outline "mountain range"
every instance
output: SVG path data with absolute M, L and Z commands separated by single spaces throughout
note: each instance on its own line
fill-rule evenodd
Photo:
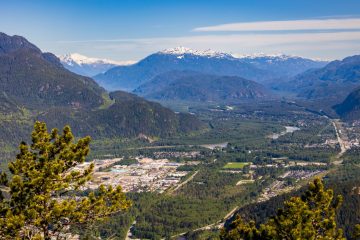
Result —
M 48 126 L 61 128 L 66 124 L 70 124 L 77 136 L 90 135 L 96 138 L 119 137 L 134 137 L 140 134 L 151 136 L 166 136 L 196 130 L 205 126 L 191 114 L 177 114 L 157 103 L 150 102 L 131 94 L 119 91 L 110 94 L 97 84 L 93 79 L 75 74 L 69 71 L 64 67 L 56 56 L 50 53 L 45 53 L 22 37 L 18 36 L 9 36 L 0 32 L 0 116 L 4 120 L 0 122 L 0 147 L 6 149 L 9 144 L 17 144 L 20 140 L 24 140 L 35 120 L 42 120 L 48 123 Z
M 212 51 L 211 50 L 203 51 L 199 51 L 181 47 L 171 49 L 167 49 L 150 55 L 135 64 L 127 66 L 120 66 L 112 68 L 105 72 L 97 75 L 94 78 L 100 85 L 109 90 L 120 90 L 132 91 L 141 85 L 149 81 L 158 75 L 171 71 L 191 71 L 222 76 L 236 76 L 262 83 L 274 78 L 287 77 L 295 75 L 300 72 L 313 68 L 324 66 L 327 62 L 282 55 L 267 56 L 263 55 L 251 56 L 236 56 L 232 54 Z
M 329 61 L 321 60 L 315 60 L 292 55 L 278 54 L 272 54 L 272 55 L 260 53 L 261 54 L 245 55 L 240 55 L 236 57 L 247 63 L 249 63 L 260 69 L 268 71 L 269 73 L 273 73 L 274 78 L 285 77 L 291 77 L 301 73 L 307 70 L 312 69 L 320 68 L 326 65 Z
M 103 74 L 96 75 L 96 82 L 91 78 L 79 75 L 68 70 L 56 56 L 50 53 L 45 53 L 21 36 L 9 36 L 0 32 L 0 113 L 3 118 L 9 120 L 0 122 L 0 141 L 10 138 L 18 142 L 31 127 L 36 118 L 48 122 L 50 127 L 60 127 L 70 123 L 77 135 L 92 135 L 98 137 L 132 137 L 141 134 L 156 136 L 165 136 L 202 129 L 204 125 L 194 116 L 186 114 L 177 114 L 157 103 L 150 102 L 133 94 L 117 91 L 109 93 L 97 83 L 109 89 L 125 89 L 148 99 L 177 101 L 181 100 L 197 102 L 235 102 L 243 100 L 261 99 L 266 100 L 274 96 L 260 82 L 271 82 L 278 77 L 284 80 L 277 82 L 278 87 L 297 94 L 297 97 L 308 99 L 336 99 L 328 103 L 336 103 L 335 111 L 344 118 L 353 118 L 360 110 L 360 89 L 359 91 L 360 56 L 354 56 L 328 63 L 283 55 L 275 55 L 235 56 L 231 54 L 210 51 L 197 51 L 185 48 L 168 49 L 151 55 L 133 65 L 113 67 Z M 78 58 L 78 63 L 90 64 L 95 61 Z M 5 140 L 1 142 L 0 147 L 4 147 Z
M 129 65 L 134 63 L 134 61 L 115 61 L 106 59 L 92 58 L 76 53 L 68 54 L 59 56 L 59 58 L 64 67 L 73 72 L 80 75 L 91 77 L 101 73 L 105 72 L 111 68 L 118 66 L 125 65 Z
M 233 103 L 243 100 L 269 98 L 271 95 L 262 85 L 253 81 L 234 76 L 221 76 L 189 71 L 170 71 L 159 75 L 158 75 L 151 80 L 141 85 L 133 91 L 136 94 L 144 97 L 148 99 L 180 101 L 213 102 L 220 102 Z
M 309 70 L 283 82 L 274 83 L 275 88 L 295 93 L 297 97 L 313 100 L 318 99 L 325 99 L 328 101 L 341 102 L 349 93 L 360 85 L 360 55 L 357 55 L 349 57 L 340 60 L 332 61 L 322 68 Z
M 331 62 L 314 60 L 281 54 L 271 55 L 260 54 L 252 55 L 236 55 L 208 50 L 200 51 L 180 47 L 161 51 L 150 55 L 137 63 L 129 66 L 120 66 L 112 68 L 102 74 L 95 76 L 95 80 L 102 86 L 108 89 L 123 89 L 144 97 L 148 99 L 161 100 L 174 100 L 218 102 L 234 102 L 245 99 L 264 99 L 274 96 L 266 89 L 272 89 L 279 95 L 292 96 L 298 99 L 311 100 L 318 107 L 332 111 L 331 107 L 336 104 L 334 108 L 341 117 L 355 116 L 354 112 L 357 108 L 356 91 L 350 94 L 354 90 L 360 86 L 360 56 L 356 55 L 340 60 L 336 60 Z

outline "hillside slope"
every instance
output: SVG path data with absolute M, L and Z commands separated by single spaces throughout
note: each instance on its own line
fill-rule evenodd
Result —
M 360 118 L 360 88 L 357 88 L 348 95 L 343 102 L 333 107 L 339 116 L 344 119 L 349 120 L 359 120 Z
M 222 76 L 212 75 L 189 71 L 171 71 L 166 73 L 161 74 L 134 90 L 135 93 L 149 99 L 164 100 L 177 100 L 188 101 L 211 102 L 234 102 L 242 100 L 265 98 L 270 96 L 270 95 L 261 84 L 235 76 Z
M 49 53 L 43 53 L 36 47 L 25 39 L 19 36 L 11 37 L 0 32 L 0 92 L 4 92 L 7 96 L 12 98 L 26 107 L 33 108 L 45 108 L 51 106 L 70 106 L 80 108 L 96 107 L 101 105 L 104 101 L 102 95 L 106 92 L 102 88 L 98 86 L 94 80 L 74 74 L 64 69 L 55 56 Z
M 109 94 L 94 81 L 90 78 L 77 75 L 65 69 L 56 57 L 49 53 L 44 53 L 24 38 L 16 36 L 11 37 L 0 33 L 0 142 L 0 146 L 3 152 L 11 146 L 15 146 L 22 140 L 26 140 L 30 133 L 32 124 L 36 120 L 45 120 L 50 128 L 54 127 L 61 128 L 67 124 L 71 125 L 76 135 L 90 135 L 94 138 L 129 137 L 135 137 L 140 134 L 155 136 L 166 136 L 196 130 L 202 128 L 203 124 L 193 116 L 180 114 L 176 114 L 172 111 L 158 104 L 147 101 L 139 97 L 123 92 L 117 92 Z
M 354 56 L 348 57 L 340 61 L 334 61 L 319 69 L 311 70 L 296 76 L 288 82 L 278 84 L 280 89 L 292 91 L 297 94 L 298 97 L 309 99 L 327 99 L 341 101 L 353 90 L 360 85 L 360 55 L 356 55 Z
M 203 124 L 193 116 L 188 114 L 177 114 L 157 103 L 150 102 L 131 94 L 119 91 L 110 94 L 115 103 L 106 109 L 84 110 L 82 111 L 70 110 L 66 108 L 51 108 L 46 111 L 40 113 L 37 118 L 48 123 L 49 127 L 55 127 L 62 126 L 66 124 L 70 124 L 75 132 L 79 135 L 90 135 L 96 138 L 103 137 L 109 138 L 118 137 L 133 137 L 142 134 L 150 136 L 160 136 L 164 137 L 176 134 L 182 132 L 186 132 L 202 128 Z M 183 115 L 188 116 L 188 118 L 184 117 Z

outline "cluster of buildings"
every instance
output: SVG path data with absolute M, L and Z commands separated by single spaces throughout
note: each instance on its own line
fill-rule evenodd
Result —
M 191 162 L 183 163 L 171 162 L 166 159 L 157 159 L 136 157 L 138 163 L 129 165 L 121 165 L 122 158 L 105 160 L 95 160 L 95 170 L 92 180 L 88 182 L 86 188 L 97 189 L 102 184 L 106 186 L 121 186 L 124 192 L 133 192 L 154 191 L 162 193 L 169 188 L 178 184 L 184 176 L 189 173 L 186 171 L 178 171 L 177 168 L 186 164 L 198 164 L 198 162 Z M 77 168 L 85 167 L 91 163 L 84 163 Z
M 344 127 L 347 133 L 348 139 L 347 143 L 349 147 L 350 148 L 355 147 L 359 147 L 360 145 L 360 121 L 356 121 L 351 124 L 344 124 L 343 128 Z
M 283 179 L 288 178 L 293 178 L 297 180 L 309 179 L 310 178 L 320 173 L 322 171 L 320 170 L 309 171 L 303 170 L 290 170 L 292 171 L 288 171 L 281 175 L 279 178 Z
M 304 161 L 295 161 L 291 160 L 290 162 L 287 158 L 271 158 L 276 162 L 269 164 L 258 165 L 254 164 L 250 164 L 250 169 L 264 168 L 288 168 L 298 166 L 303 166 L 301 167 L 310 166 L 325 166 L 328 164 L 323 162 Z M 286 161 L 284 160 L 288 160 L 289 161 Z
M 158 159 L 171 158 L 182 158 L 193 159 L 198 157 L 202 155 L 201 154 L 200 151 L 193 151 L 187 152 L 175 151 L 165 152 L 167 151 L 163 151 L 159 152 L 153 152 L 154 158 Z
M 286 181 L 286 179 L 293 179 L 296 181 L 307 179 L 309 179 L 313 177 L 322 172 L 322 170 L 316 170 L 312 171 L 308 170 L 292 170 L 286 172 L 279 177 L 279 179 L 274 181 L 270 186 L 264 189 L 261 195 L 258 200 L 258 202 L 261 202 L 269 200 L 269 199 L 278 195 L 281 193 L 288 192 L 296 188 L 292 185 L 288 185 Z
M 74 167 L 73 170 L 80 171 L 84 170 L 85 169 L 91 165 L 89 164 L 94 164 L 94 172 L 101 171 L 110 167 L 118 162 L 119 162 L 124 158 L 111 158 L 113 159 L 95 160 L 91 162 L 85 162 Z

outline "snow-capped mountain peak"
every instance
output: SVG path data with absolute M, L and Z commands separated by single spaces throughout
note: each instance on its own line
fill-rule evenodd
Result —
M 244 59 L 244 58 L 248 59 L 265 58 L 275 58 L 279 59 L 286 60 L 290 58 L 301 58 L 297 56 L 288 55 L 281 53 L 270 54 L 260 53 L 255 53 L 253 54 L 235 54 L 236 58 L 240 59 Z
M 132 61 L 124 61 L 122 62 L 105 59 L 94 58 L 85 56 L 78 53 L 70 53 L 72 54 L 67 54 L 59 56 L 59 59 L 64 63 L 71 65 L 75 63 L 79 65 L 90 64 L 103 64 L 122 65 L 127 65 L 135 63 Z
M 165 49 L 159 52 L 161 54 L 167 54 L 176 55 L 181 58 L 183 58 L 183 55 L 187 54 L 192 55 L 200 56 L 205 57 L 226 58 L 233 58 L 233 55 L 228 53 L 214 51 L 210 49 L 208 49 L 203 51 L 199 50 L 195 50 L 188 48 L 180 46 L 178 47 L 167 49 Z
M 249 59 L 247 60 L 256 59 L 266 59 L 280 61 L 285 61 L 291 59 L 299 59 L 297 60 L 305 59 L 310 60 L 316 62 L 326 62 L 330 60 L 325 59 L 313 58 L 309 58 L 293 55 L 281 53 L 268 54 L 264 53 L 254 53 L 252 54 L 233 54 L 233 56 L 239 59 Z
M 114 67 L 119 66 L 130 65 L 135 63 L 135 61 L 116 61 L 105 59 L 94 58 L 85 56 L 78 53 L 74 53 L 70 54 L 66 54 L 61 56 L 58 56 L 60 60 L 64 67 L 71 71 L 81 75 L 90 76 L 94 76 L 100 73 L 102 73 Z
M 314 61 L 324 61 L 326 60 L 316 59 L 303 58 L 299 56 L 292 55 L 280 53 L 270 54 L 263 53 L 245 54 L 238 54 L 222 52 L 214 51 L 210 49 L 204 50 L 202 51 L 184 47 L 182 46 L 173 48 L 165 49 L 157 53 L 160 54 L 168 54 L 177 56 L 178 60 L 184 58 L 184 55 L 192 55 L 205 57 L 212 58 L 225 58 L 229 59 L 252 60 L 260 60 L 279 61 L 277 62 L 285 61 L 293 59 L 308 59 Z

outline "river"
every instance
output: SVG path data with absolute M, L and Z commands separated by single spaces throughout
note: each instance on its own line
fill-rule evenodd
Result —
M 269 136 L 269 138 L 274 139 L 278 139 L 279 137 L 284 135 L 288 133 L 292 133 L 298 130 L 300 130 L 300 128 L 292 126 L 285 126 L 285 131 L 283 131 L 279 133 L 274 133 Z
M 229 142 L 225 142 L 223 143 L 211 144 L 207 144 L 199 145 L 205 148 L 212 149 L 212 150 L 216 148 L 223 148 L 227 147 L 228 143 Z

